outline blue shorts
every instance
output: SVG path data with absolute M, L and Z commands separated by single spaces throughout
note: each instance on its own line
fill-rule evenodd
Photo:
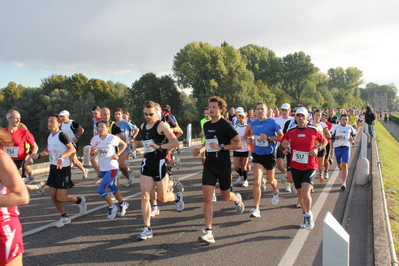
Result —
M 344 146 L 346 147 L 340 147 L 334 148 L 335 157 L 336 157 L 337 164 L 339 164 L 343 162 L 345 163 L 349 163 L 350 157 L 350 147 Z

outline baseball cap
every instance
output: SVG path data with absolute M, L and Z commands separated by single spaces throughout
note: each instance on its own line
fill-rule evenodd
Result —
M 304 116 L 308 116 L 308 112 L 306 108 L 302 107 L 300 107 L 300 108 L 296 110 L 295 114 L 303 114 Z
M 62 116 L 68 115 L 69 117 L 70 113 L 66 110 L 63 110 L 58 114 Z
M 241 107 L 237 107 L 236 110 L 236 112 L 244 112 L 244 109 Z
M 281 107 L 281 109 L 286 109 L 287 110 L 291 109 L 290 104 L 286 103 L 284 103 Z
M 245 118 L 246 114 L 244 112 L 240 112 L 239 114 L 238 112 L 238 116 L 244 116 Z

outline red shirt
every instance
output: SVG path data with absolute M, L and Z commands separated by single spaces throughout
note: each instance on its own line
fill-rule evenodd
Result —
M 296 169 L 301 170 L 318 169 L 318 160 L 317 156 L 312 158 L 309 154 L 310 151 L 316 147 L 316 142 L 321 143 L 326 139 L 315 127 L 311 126 L 307 126 L 306 128 L 302 128 L 294 127 L 288 130 L 284 135 L 282 141 L 287 139 L 290 143 L 290 150 L 291 160 L 290 167 Z
M 11 133 L 14 144 L 13 146 L 4 146 L 3 149 L 14 161 L 21 160 L 25 159 L 25 158 L 27 154 L 27 148 L 25 144 L 25 143 L 29 143 L 32 147 L 35 142 L 35 140 L 33 136 L 28 130 L 21 128 L 17 128 L 16 132 Z M 4 128 L 3 130 L 8 131 L 8 128 Z

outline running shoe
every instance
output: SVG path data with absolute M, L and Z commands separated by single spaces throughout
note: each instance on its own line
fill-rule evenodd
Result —
M 46 183 L 43 181 L 41 181 L 36 184 L 36 185 L 38 189 L 38 193 L 41 197 L 45 192 L 45 187 Z
M 346 188 L 346 182 L 344 181 L 343 183 L 342 181 L 341 190 L 346 190 L 347 186 Z
M 67 224 L 71 223 L 71 221 L 69 217 L 61 217 L 59 221 L 55 223 L 55 227 L 62 227 Z
M 213 193 L 212 202 L 217 202 L 217 198 L 215 192 Z
M 135 159 L 137 154 L 135 149 L 132 153 L 132 158 Z
M 282 173 L 281 176 L 281 183 L 284 184 L 286 183 L 287 179 L 287 174 L 286 173 Z
M 310 213 L 306 214 L 305 213 L 306 225 L 306 229 L 308 230 L 312 230 L 314 227 L 313 215 Z
M 252 208 L 250 211 L 250 217 L 253 218 L 259 218 L 261 217 L 260 212 L 261 211 L 257 208 Z
M 306 221 L 305 214 L 304 214 L 301 221 L 300 226 L 300 228 L 306 228 Z
M 95 179 L 94 178 L 94 182 L 95 184 L 99 184 L 101 182 L 102 178 L 102 177 L 97 175 Z
M 174 191 L 179 192 L 184 192 L 184 187 L 183 185 L 178 178 L 174 177 L 176 178 L 173 178 L 174 184 Z
M 179 170 L 179 169 L 181 166 L 181 159 L 180 158 L 176 158 L 176 162 L 175 165 L 177 170 Z
M 247 170 L 249 173 L 252 169 L 251 164 L 247 164 Z
M 324 183 L 324 178 L 322 174 L 319 174 L 319 181 L 320 183 Z
M 248 187 L 249 185 L 248 180 L 244 180 L 242 186 L 244 187 Z
M 236 206 L 235 206 L 237 213 L 242 214 L 244 212 L 245 206 L 242 200 L 242 198 L 240 194 L 241 193 L 236 193 L 236 195 L 238 199 L 238 203 L 235 203 Z
M 332 164 L 333 164 L 333 158 L 329 158 L 329 163 Z
M 83 213 L 86 212 L 87 208 L 85 196 L 80 196 L 78 197 L 82 200 L 81 201 L 78 205 L 79 209 L 79 213 Z
M 291 183 L 291 190 L 292 194 L 297 194 L 297 189 L 296 191 L 295 184 L 293 183 Z
M 204 234 L 202 236 L 198 237 L 198 242 L 207 243 L 215 243 L 215 242 L 212 231 L 210 230 L 202 229 L 204 230 L 202 230 Z
M 288 182 L 286 182 L 285 187 L 285 192 L 292 192 L 291 188 L 291 184 Z
M 133 185 L 135 177 L 134 174 L 134 170 L 132 169 L 131 168 L 128 172 L 129 177 L 128 178 L 127 182 L 124 184 L 123 185 L 124 187 L 128 187 Z
M 125 201 L 123 201 L 121 205 L 120 203 L 119 210 L 120 211 L 116 214 L 120 217 L 124 216 L 129 206 L 129 203 Z
M 151 217 L 155 217 L 155 216 L 160 214 L 160 210 L 158 206 L 156 205 L 154 206 L 152 206 L 151 211 Z
M 236 179 L 236 183 L 238 183 L 238 184 L 242 182 L 243 182 L 243 176 L 238 176 L 237 181 Z
M 176 203 L 176 208 L 178 212 L 180 212 L 184 210 L 184 206 L 183 195 L 181 192 L 177 192 L 176 195 L 179 199 Z
M 26 185 L 27 184 L 32 184 L 35 180 L 34 176 L 29 176 L 27 179 Z
M 124 163 L 124 165 L 129 166 L 130 164 L 128 160 L 125 160 Z
M 152 230 L 148 229 L 148 227 L 144 227 L 144 228 L 141 234 L 137 236 L 137 239 L 140 240 L 144 240 L 149 239 L 153 237 L 153 234 Z
M 276 192 L 278 193 L 273 193 L 272 203 L 273 205 L 277 205 L 279 202 L 279 191 Z
M 89 169 L 85 168 L 83 172 L 82 173 L 82 178 L 83 180 L 87 179 L 89 171 Z
M 329 179 L 329 175 L 328 171 L 325 171 L 324 174 L 324 179 Z
M 299 202 L 297 200 L 296 207 L 297 208 L 301 208 L 301 206 Z
M 113 206 L 108 208 L 108 212 L 107 219 L 114 219 L 116 215 L 118 210 L 117 206 L 113 205 Z
M 265 191 L 266 189 L 266 179 L 264 178 L 263 177 L 261 187 L 261 191 Z

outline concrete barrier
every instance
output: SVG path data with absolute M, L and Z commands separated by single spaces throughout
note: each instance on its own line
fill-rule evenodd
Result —
M 369 184 L 370 167 L 370 163 L 368 159 L 366 158 L 359 158 L 356 165 L 356 171 L 355 175 L 356 185 L 366 185 L 368 182 Z
M 349 265 L 349 255 L 350 239 L 349 235 L 336 219 L 333 216 L 330 212 L 327 212 L 325 217 L 323 221 L 323 259 L 322 266 L 329 266 L 338 265 L 342 266 Z
M 90 159 L 90 155 L 91 145 L 87 145 L 84 147 L 83 154 L 83 163 L 84 167 L 88 167 L 92 166 Z

